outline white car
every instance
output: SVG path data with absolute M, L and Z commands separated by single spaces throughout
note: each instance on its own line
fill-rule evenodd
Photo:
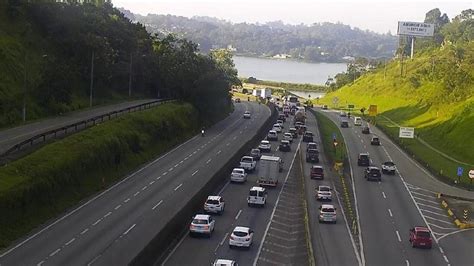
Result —
M 272 131 L 273 130 L 274 130 L 278 133 L 282 132 L 282 127 L 281 125 L 277 123 L 278 124 L 274 124 L 273 127 Z
M 250 247 L 252 243 L 253 239 L 253 236 L 254 232 L 250 228 L 241 226 L 236 226 L 232 232 L 229 238 L 229 246 L 230 248 L 235 247 Z
M 332 199 L 332 195 L 331 188 L 328 186 L 320 185 L 319 187 L 318 185 L 316 192 L 316 196 L 317 200 L 321 200 L 320 201 L 324 200 L 331 201 Z
M 391 161 L 387 161 L 382 164 L 382 173 L 389 174 L 395 174 L 396 170 L 396 165 Z
M 281 126 L 281 128 L 284 128 L 284 121 L 280 119 L 279 119 L 275 122 Z
M 272 141 L 278 141 L 278 134 L 276 130 L 274 129 L 273 129 L 269 131 L 267 135 L 267 140 Z
M 242 183 L 246 182 L 247 178 L 247 174 L 243 168 L 234 168 L 231 174 L 231 179 L 230 177 L 231 182 L 238 182 Z
M 271 146 L 270 142 L 266 140 L 262 140 L 258 147 L 258 149 L 262 152 L 270 152 L 271 150 Z
M 224 211 L 225 205 L 224 199 L 220 196 L 208 196 L 208 197 L 204 204 L 204 210 L 207 212 L 223 214 L 221 213 Z
M 250 111 L 245 111 L 243 117 L 243 118 L 248 119 L 252 118 L 251 117 L 251 115 Z
M 216 259 L 214 263 L 213 262 L 213 266 L 237 266 L 237 264 L 234 260 L 222 259 Z
M 283 139 L 286 140 L 288 140 L 291 144 L 293 141 L 293 134 L 288 132 L 286 133 L 284 133 Z
M 263 207 L 264 207 L 266 203 L 267 193 L 265 188 L 258 186 L 259 187 L 255 186 L 256 187 L 252 187 L 249 192 L 249 196 L 247 198 L 248 206 L 253 206 L 257 205 Z
M 202 214 L 198 214 L 194 216 L 189 228 L 190 234 L 192 236 L 198 234 L 202 234 L 207 235 L 210 237 L 214 229 L 215 225 L 215 221 L 210 215 Z
M 336 209 L 333 205 L 327 204 L 323 204 L 319 209 L 319 221 L 320 223 L 325 222 L 329 222 L 336 223 L 337 218 L 336 213 Z
M 241 159 L 240 163 L 239 168 L 242 168 L 247 171 L 254 171 L 256 167 L 256 160 L 254 160 L 254 158 L 250 156 L 243 156 Z

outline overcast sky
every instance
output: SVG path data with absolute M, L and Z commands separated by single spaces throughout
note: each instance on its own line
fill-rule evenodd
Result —
M 115 7 L 122 7 L 143 15 L 149 14 L 170 14 L 188 17 L 197 16 L 209 16 L 236 22 L 265 22 L 278 20 L 292 24 L 311 24 L 317 22 L 339 22 L 363 29 L 366 29 L 386 34 L 389 30 L 396 35 L 397 21 L 423 21 L 427 11 L 437 7 L 451 18 L 457 15 L 463 10 L 473 8 L 474 1 L 459 0 L 447 1 L 413 0 L 367 0 L 359 1 L 337 0 L 297 0 L 293 1 L 288 0 L 184 0 L 112 0 Z

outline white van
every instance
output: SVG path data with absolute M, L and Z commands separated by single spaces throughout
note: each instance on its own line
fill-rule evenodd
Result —
M 249 192 L 249 195 L 247 199 L 248 203 L 248 206 L 251 206 L 258 205 L 262 207 L 264 207 L 266 202 L 267 194 L 265 188 L 261 187 L 252 187 Z
M 360 117 L 354 117 L 354 125 L 357 126 L 361 126 L 362 124 L 362 118 Z

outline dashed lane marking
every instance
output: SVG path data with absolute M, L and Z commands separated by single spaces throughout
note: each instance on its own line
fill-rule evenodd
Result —
M 61 249 L 59 248 L 50 254 L 48 255 L 51 257 L 55 256 L 56 254 L 60 252 Z
M 402 242 L 400 235 L 398 230 L 396 230 L 396 234 L 399 242 Z
M 137 224 L 134 224 L 126 230 L 123 234 L 124 235 L 128 234 L 136 225 Z
M 162 204 L 163 200 L 160 200 L 157 204 L 152 207 L 152 210 L 155 210 L 158 206 Z
M 37 264 L 37 266 L 41 266 L 45 261 L 44 260 L 40 262 Z
M 217 155 L 221 153 L 221 150 L 220 150 L 216 153 Z
M 173 169 L 173 167 L 168 170 L 169 171 L 171 172 Z
M 102 220 L 102 218 L 99 219 L 95 222 L 92 224 L 94 226 L 101 222 Z
M 210 163 L 212 159 L 208 159 L 210 160 L 207 160 L 206 164 L 209 164 Z
M 142 189 L 142 191 L 147 189 L 147 186 L 144 186 Z
M 111 215 L 112 213 L 113 212 L 109 212 L 102 217 L 105 218 Z
M 392 215 L 391 209 L 388 209 L 388 210 L 390 217 L 393 217 L 393 213 Z
M 386 196 L 384 192 L 382 192 L 383 198 L 387 199 L 386 198 Z
M 148 184 L 151 185 L 155 183 L 155 181 L 152 181 Z
M 73 238 L 66 243 L 65 242 L 65 246 L 67 246 L 76 240 L 76 238 Z
M 242 212 L 242 210 L 239 210 L 239 211 L 235 217 L 235 220 L 237 220 Z
M 136 196 L 141 192 L 138 191 L 133 195 Z
M 115 210 L 119 209 L 122 205 L 120 204 L 118 205 L 114 208 Z
M 174 191 L 177 191 L 183 184 L 182 183 L 180 184 L 175 188 L 174 187 Z
M 89 229 L 87 228 L 83 230 L 80 234 L 82 235 L 89 231 Z
M 192 177 L 193 176 L 197 173 L 198 173 L 199 170 L 196 170 L 196 171 L 192 173 Z

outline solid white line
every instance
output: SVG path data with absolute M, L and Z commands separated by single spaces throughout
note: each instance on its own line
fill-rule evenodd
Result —
M 436 202 L 428 200 L 414 196 L 413 197 L 414 199 L 421 200 L 427 202 L 433 203 L 434 204 L 438 204 L 438 202 Z
M 222 246 L 226 239 L 229 234 L 228 232 L 227 232 L 219 244 Z
M 237 220 L 242 212 L 242 209 L 240 210 L 239 211 L 235 217 L 235 220 Z
M 192 177 L 193 176 L 197 173 L 198 173 L 199 170 L 196 170 L 196 171 L 192 173 Z
M 143 171 L 171 153 L 178 149 L 182 146 L 198 137 L 194 135 L 194 137 L 179 145 L 170 151 L 164 154 L 158 158 L 128 176 L 102 192 L 88 201 L 78 207 L 55 221 L 36 233 L 26 239 L 10 249 L 0 255 L 0 259 L 1 258 L 10 253 L 14 250 L 23 245 L 27 242 L 34 238 L 45 231 L 50 229 L 50 228 L 83 208 L 118 186 L 127 181 L 131 178 Z
M 431 223 L 429 223 L 430 225 L 440 229 L 447 230 L 457 230 L 458 228 L 459 227 L 454 227 L 454 225 L 453 223 L 453 227 L 449 227 L 448 229 L 448 227 L 444 227 Z M 440 235 L 444 235 L 442 234 L 440 233 Z
M 141 192 L 138 191 L 133 195 L 136 196 Z
M 156 205 L 152 207 L 152 210 L 155 210 L 158 206 L 162 204 L 163 200 L 160 200 Z
M 399 242 L 402 242 L 400 235 L 397 229 L 396 234 Z
M 383 198 L 387 199 L 386 198 L 386 196 L 384 192 L 382 192 Z
M 452 232 L 445 234 L 438 239 L 439 240 L 443 239 L 444 237 L 452 235 L 458 233 L 470 230 L 474 230 L 474 228 L 470 228 L 468 229 L 464 229 L 453 232 Z
M 122 205 L 120 204 L 118 205 L 114 208 L 115 210 L 119 209 Z
M 126 198 L 128 199 L 124 200 L 125 204 L 126 203 L 131 200 L 129 199 L 131 198 Z
M 421 203 L 417 203 L 418 205 L 427 207 L 439 210 L 443 210 L 443 209 L 438 207 L 434 207 L 434 206 Z
M 392 215 L 391 209 L 388 209 L 388 210 L 390 217 L 393 217 L 393 213 Z
M 444 214 L 440 214 L 435 212 L 423 209 L 421 209 L 422 211 L 427 212 L 431 214 L 437 215 L 443 217 L 449 218 L 449 216 Z
M 452 225 L 455 223 L 451 222 L 448 222 L 444 220 L 442 220 L 426 215 L 424 217 L 429 219 L 432 220 L 446 224 Z
M 130 228 L 126 230 L 123 234 L 124 235 L 128 234 L 136 225 L 137 224 L 133 224 Z
M 428 195 L 421 193 L 413 191 L 411 192 L 414 194 L 419 195 L 425 197 L 436 199 L 438 197 L 431 196 L 433 195 Z
M 108 212 L 106 215 L 105 214 L 103 218 L 105 218 L 112 214 L 112 212 Z
M 283 189 L 286 184 L 292 168 L 296 157 L 297 156 L 297 152 L 295 152 L 293 159 L 288 169 L 290 169 L 287 174 L 285 178 L 284 182 L 278 194 L 272 213 L 268 222 L 263 236 L 258 249 L 257 253 L 253 262 L 253 266 L 256 266 L 259 257 L 266 237 L 272 220 L 274 215 L 280 199 L 281 193 Z M 296 149 L 296 151 L 300 148 L 302 139 L 301 138 Z
M 76 240 L 76 238 L 72 238 L 71 240 L 64 244 L 67 246 Z
M 212 159 L 210 159 L 205 163 L 208 164 L 210 163 Z
M 61 249 L 59 248 L 53 252 L 49 255 L 51 257 L 55 255 L 60 252 Z
M 89 229 L 87 228 L 83 230 L 80 234 L 82 235 L 86 233 Z
M 181 182 L 181 184 L 177 186 L 174 190 L 175 191 L 176 191 L 183 185 Z
M 99 219 L 95 222 L 92 224 L 94 226 L 101 222 L 102 220 L 102 218 Z

